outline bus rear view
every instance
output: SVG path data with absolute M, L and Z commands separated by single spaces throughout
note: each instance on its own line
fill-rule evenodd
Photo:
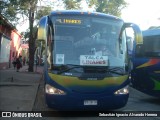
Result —
M 149 30 L 143 31 L 143 45 L 141 51 L 142 54 L 139 56 L 134 56 L 133 59 L 133 65 L 134 67 L 132 71 L 131 78 L 132 78 L 131 81 L 133 85 L 133 87 L 147 94 L 160 98 L 160 29 L 151 29 Z
M 103 110 L 119 108 L 125 106 L 127 102 L 129 94 L 128 86 L 129 82 L 129 70 L 127 69 L 129 65 L 127 51 L 126 42 L 126 38 L 125 27 L 132 27 L 135 31 L 137 41 L 142 41 L 141 32 L 138 26 L 134 24 L 126 24 L 120 19 L 116 17 L 100 13 L 95 12 L 91 13 L 89 12 L 73 11 L 60 11 L 58 12 L 53 12 L 48 16 L 43 17 L 39 22 L 38 35 L 38 40 L 44 40 L 46 45 L 45 54 L 44 76 L 45 84 L 45 92 L 46 102 L 48 106 L 60 110 Z

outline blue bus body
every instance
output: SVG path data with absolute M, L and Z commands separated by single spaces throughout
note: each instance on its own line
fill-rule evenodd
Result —
M 133 63 L 133 69 L 131 73 L 131 82 L 134 88 L 135 88 L 140 91 L 149 95 L 154 96 L 160 98 L 160 29 L 150 29 L 152 30 L 147 30 L 142 32 L 143 34 L 143 38 L 142 55 L 138 56 L 134 56 L 134 52 L 133 55 L 133 59 L 132 57 Z
M 45 91 L 45 96 L 47 105 L 58 110 L 106 110 L 120 108 L 126 105 L 129 95 L 128 86 L 129 82 L 129 72 L 126 68 L 127 64 L 127 51 L 126 42 L 125 27 L 130 27 L 132 26 L 135 30 L 136 36 L 138 41 L 141 41 L 141 32 L 138 26 L 133 24 L 126 24 L 120 19 L 116 17 L 96 12 L 69 11 L 53 11 L 49 16 L 45 16 L 39 21 L 38 36 L 37 40 L 44 40 L 46 45 L 44 69 Z M 109 43 L 109 36 L 107 41 L 103 42 L 102 38 L 99 38 L 98 32 L 103 26 L 107 26 L 110 31 L 113 27 L 113 31 L 107 32 L 115 38 Z M 103 53 L 103 51 L 97 51 L 101 48 L 95 48 L 99 46 L 99 42 L 107 46 L 109 44 L 110 47 L 116 45 L 116 52 L 112 54 Z
M 55 86 L 55 87 L 65 91 L 68 94 L 66 95 L 54 95 L 46 94 L 46 101 L 48 105 L 49 106 L 59 110 L 103 110 L 119 108 L 124 106 L 127 102 L 129 94 L 125 95 L 115 95 L 114 92 L 120 89 L 129 84 L 128 77 L 129 76 L 121 76 L 121 78 L 115 77 L 109 78 L 105 78 L 101 80 L 97 81 L 87 81 L 84 79 L 80 79 L 77 77 L 71 77 L 56 75 L 49 75 L 51 77 L 48 77 L 48 74 L 45 77 L 46 83 Z M 90 105 L 87 105 L 87 101 L 91 101 Z M 111 82 L 115 80 L 117 79 L 118 80 L 114 83 Z M 55 83 L 56 79 L 58 82 Z M 85 104 L 84 102 L 86 101 L 86 105 L 83 104 Z M 98 104 L 97 102 L 98 100 Z

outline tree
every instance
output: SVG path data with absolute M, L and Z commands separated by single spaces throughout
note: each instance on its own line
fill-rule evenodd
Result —
M 37 7 L 40 9 L 37 11 L 35 19 L 38 20 L 42 17 L 49 14 L 52 10 L 51 6 L 46 6 L 48 7 L 44 6 L 43 7 L 41 6 Z
M 63 0 L 65 5 L 66 9 L 71 9 L 69 10 L 74 9 L 80 9 L 80 1 L 82 0 Z
M 29 21 L 29 28 L 30 32 L 29 37 L 29 66 L 28 70 L 31 72 L 33 72 L 34 60 L 35 43 L 35 36 L 33 30 L 33 26 L 35 15 L 36 7 L 36 3 L 37 5 L 38 0 L 17 0 L 19 1 L 15 0 L 6 0 L 8 1 L 4 1 L 3 4 L 4 5 L 2 9 L 1 10 L 2 14 L 6 16 L 9 21 L 16 21 L 17 20 L 21 17 L 28 17 Z M 10 22 L 12 23 L 14 22 Z
M 33 72 L 34 60 L 35 44 L 36 36 L 36 32 L 33 28 L 34 23 L 35 19 L 39 19 L 41 17 L 45 15 L 48 15 L 50 10 L 51 10 L 51 7 L 43 7 L 43 9 L 39 9 L 39 12 L 37 13 L 37 6 L 38 0 L 3 0 L 5 1 L 0 1 L 0 12 L 12 23 L 16 25 L 17 23 L 18 25 L 18 19 L 28 17 L 29 21 L 29 69 L 27 69 L 31 72 Z M 117 15 L 115 16 L 120 16 L 121 10 L 128 4 L 123 0 L 86 0 L 89 6 L 95 6 L 96 11 L 110 14 Z M 80 9 L 80 2 L 83 0 L 59 0 L 65 4 L 66 9 Z M 53 1 L 51 5 L 55 4 L 54 3 Z M 17 22 L 12 22 L 15 21 Z M 36 16 L 37 15 L 37 18 Z
M 19 17 L 15 17 L 17 13 L 18 12 L 20 7 L 19 8 L 19 4 L 15 1 L 17 0 L 5 0 L 3 1 L 4 0 L 0 1 L 0 12 L 4 17 L 5 15 L 5 19 L 6 17 L 11 24 L 12 22 L 12 26 L 13 24 L 14 26 L 18 24 L 19 23 L 17 23 L 13 21 L 18 21 L 19 19 Z
M 160 26 L 151 26 L 147 29 L 160 29 Z
M 100 12 L 113 15 L 118 16 L 122 15 L 121 14 L 121 10 L 125 8 L 127 6 L 127 2 L 126 4 L 125 0 L 88 0 L 88 6 L 95 6 L 96 11 L 99 12 Z
M 18 24 L 17 20 L 21 18 L 19 17 L 27 17 L 29 20 L 29 51 L 29 66 L 28 70 L 29 72 L 33 72 L 34 60 L 35 45 L 36 35 L 36 30 L 34 28 L 34 22 L 37 17 L 38 19 L 44 15 L 48 14 L 51 9 L 51 8 L 44 7 L 43 10 L 45 11 L 42 11 L 42 9 L 38 12 L 37 16 L 35 16 L 37 11 L 37 6 L 38 0 L 8 0 L 6 1 L 1 2 L 1 10 L 0 8 L 2 15 L 3 15 L 13 24 Z M 12 22 L 15 21 L 17 22 Z
M 33 71 L 34 61 L 34 57 L 35 47 L 35 43 L 36 37 L 34 33 L 33 28 L 34 21 L 36 8 L 37 0 L 32 0 L 34 1 L 30 1 L 29 4 L 29 11 L 28 9 L 29 17 L 29 27 L 30 31 L 29 38 L 29 66 L 28 71 L 33 72 L 34 70 Z
M 86 4 L 87 3 L 89 7 L 95 8 L 95 11 L 109 14 L 114 15 L 120 17 L 121 15 L 121 10 L 125 8 L 128 4 L 124 1 L 126 0 L 86 0 Z M 82 0 L 63 0 L 66 7 L 66 9 L 78 9 L 82 8 L 80 6 Z

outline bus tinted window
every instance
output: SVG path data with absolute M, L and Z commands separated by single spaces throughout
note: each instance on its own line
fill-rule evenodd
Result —
M 144 42 L 143 45 L 144 43 L 143 48 L 144 52 L 144 56 L 151 57 L 160 57 L 160 35 L 158 36 L 159 35 L 155 36 L 144 36 L 143 40 L 144 38 Z

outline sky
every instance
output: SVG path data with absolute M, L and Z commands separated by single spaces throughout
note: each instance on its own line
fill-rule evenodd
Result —
M 126 22 L 132 22 L 140 26 L 141 30 L 143 30 L 147 29 L 151 26 L 160 26 L 160 0 L 125 0 L 128 4 L 128 6 L 122 10 L 122 13 L 121 18 Z M 28 22 L 23 24 L 23 21 L 19 26 L 17 26 L 18 31 L 21 32 L 26 30 Z M 86 5 L 83 3 L 84 10 L 87 10 Z M 57 8 L 64 9 L 59 6 L 56 8 L 59 9 Z M 86 0 L 82 0 L 84 1 Z
M 131 22 L 135 23 L 140 26 L 141 29 L 143 30 L 147 29 L 151 26 L 160 26 L 160 0 L 124 0 L 129 4 L 127 8 L 123 9 L 122 12 L 121 18 L 125 21 L 127 22 Z

